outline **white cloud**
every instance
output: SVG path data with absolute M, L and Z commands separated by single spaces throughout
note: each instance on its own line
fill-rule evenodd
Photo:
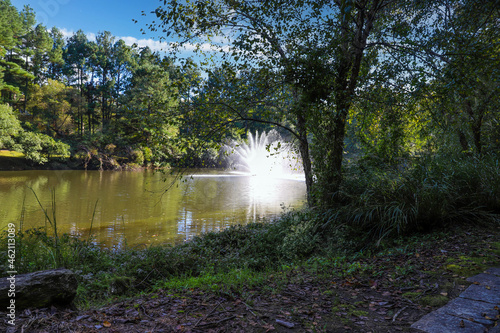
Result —
M 65 28 L 59 28 L 60 32 L 64 35 L 62 36 L 67 39 L 68 38 L 72 37 L 75 33 L 73 30 L 69 30 Z M 85 33 L 85 36 L 86 34 L 88 40 L 93 41 L 95 41 L 96 37 L 96 34 L 91 32 L 89 33 Z
M 136 43 L 139 47 L 148 47 L 153 51 L 166 52 L 169 46 L 167 43 L 163 43 L 159 41 L 151 39 L 138 39 L 134 37 L 128 36 L 124 37 L 118 37 L 115 39 L 120 40 L 120 39 L 124 41 L 126 45 L 131 46 Z
M 179 50 L 184 56 L 194 55 L 195 51 L 208 52 L 213 52 L 218 51 L 229 52 L 230 50 L 228 39 L 224 38 L 215 37 L 212 41 L 215 44 L 208 43 L 203 43 L 199 44 L 189 43 L 184 44 Z M 140 39 L 130 36 L 124 36 L 120 37 L 115 37 L 115 41 L 122 39 L 126 45 L 131 46 L 135 44 L 139 47 L 149 47 L 152 51 L 163 52 L 167 52 L 173 49 L 176 43 L 174 42 L 163 42 L 149 38 L 150 39 Z M 75 31 L 64 28 L 60 28 L 64 38 L 69 38 L 75 34 Z M 96 41 L 96 34 L 91 32 L 87 32 L 86 35 L 89 41 Z

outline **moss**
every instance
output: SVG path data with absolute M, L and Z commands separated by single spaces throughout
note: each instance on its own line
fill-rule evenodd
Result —
M 340 312 L 346 312 L 348 317 L 353 316 L 359 317 L 364 316 L 368 316 L 368 312 L 363 310 L 360 310 L 356 309 L 355 305 L 347 303 L 342 303 L 332 307 L 332 311 L 333 313 Z
M 448 303 L 449 300 L 448 297 L 441 295 L 429 295 L 421 298 L 420 303 L 421 305 L 435 307 L 439 307 L 443 306 Z
M 495 255 L 500 256 L 500 242 L 495 242 L 491 244 L 492 250 L 492 251 Z
M 359 310 L 354 310 L 350 312 L 349 313 L 349 314 L 357 317 L 368 316 L 368 312 L 367 311 Z
M 440 285 L 442 291 L 443 290 L 445 292 L 449 292 L 454 289 L 455 284 L 452 282 L 446 282 Z
M 458 275 L 463 276 L 469 277 L 482 272 L 488 267 L 487 262 L 495 258 L 488 256 L 475 257 L 467 256 L 462 255 L 455 259 L 450 257 L 446 262 L 454 262 L 446 265 L 446 269 Z
M 402 297 L 406 298 L 412 301 L 414 301 L 420 297 L 421 295 L 421 293 L 419 292 L 407 292 L 402 294 Z

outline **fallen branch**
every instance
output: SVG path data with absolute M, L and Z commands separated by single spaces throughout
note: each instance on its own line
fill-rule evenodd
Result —
M 199 327 L 205 327 L 216 326 L 221 323 L 235 318 L 237 317 L 233 315 L 234 316 L 227 317 L 220 320 L 216 322 L 208 323 L 199 325 Z
M 392 321 L 393 322 L 394 322 L 400 313 L 405 310 L 408 306 L 406 306 L 401 309 L 393 316 Z
M 197 323 L 192 327 L 195 328 L 199 325 L 199 323 L 202 321 L 206 319 L 220 306 L 222 301 L 219 301 L 213 309 L 207 314 L 203 317 L 199 319 Z M 201 325 L 199 326 L 203 326 L 205 325 Z
M 276 319 L 276 322 L 281 325 L 291 329 L 292 328 L 296 325 L 293 323 L 288 322 L 280 320 L 281 319 Z

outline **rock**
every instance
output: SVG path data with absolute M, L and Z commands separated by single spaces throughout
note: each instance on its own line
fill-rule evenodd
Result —
M 76 293 L 78 283 L 75 274 L 70 270 L 62 268 L 58 269 L 41 271 L 26 274 L 16 275 L 12 275 L 0 278 L 0 306 L 3 311 L 9 306 L 15 305 L 15 309 L 18 310 L 29 308 L 36 308 L 47 307 L 52 305 L 65 307 L 71 306 Z
M 465 333 L 484 333 L 486 329 L 484 326 L 478 323 L 450 315 L 442 312 L 435 311 L 428 314 L 415 323 L 411 325 L 411 327 L 428 333 L 458 333 L 456 332 Z

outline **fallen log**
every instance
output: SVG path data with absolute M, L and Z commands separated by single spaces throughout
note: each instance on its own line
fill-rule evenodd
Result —
M 72 302 L 76 294 L 78 283 L 75 274 L 70 270 L 62 268 L 58 269 L 42 271 L 18 275 L 12 274 L 8 276 L 0 278 L 0 306 L 3 311 L 14 308 L 18 310 L 29 308 L 41 308 L 50 306 L 67 307 L 72 306 Z

